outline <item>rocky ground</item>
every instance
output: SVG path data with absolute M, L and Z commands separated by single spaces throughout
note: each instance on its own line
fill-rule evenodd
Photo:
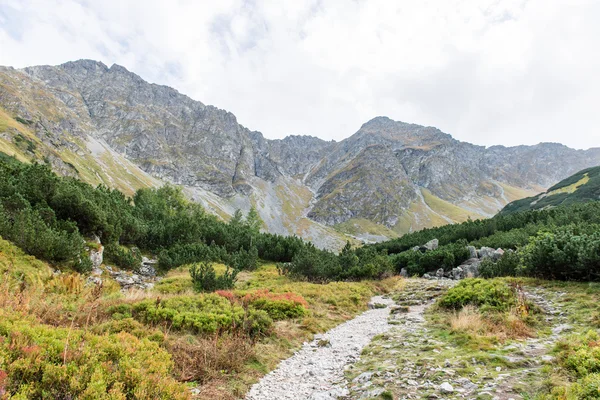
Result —
M 550 351 L 556 342 L 571 330 L 558 300 L 564 293 L 538 288 L 525 288 L 525 294 L 541 311 L 548 327 L 538 332 L 538 337 L 500 343 L 491 341 L 485 349 L 473 349 L 451 340 L 431 322 L 430 307 L 441 293 L 456 282 L 451 280 L 439 280 L 409 279 L 406 288 L 391 299 L 377 298 L 371 303 L 372 309 L 326 333 L 318 336 L 253 387 L 245 399 L 252 400 L 283 399 L 415 399 L 422 398 L 437 399 L 523 399 L 538 390 L 543 380 L 542 368 L 553 361 Z
M 550 327 L 536 338 L 495 344 L 491 343 L 485 350 L 471 349 L 451 341 L 433 327 L 426 315 L 427 310 L 432 304 L 447 282 L 427 283 L 421 280 L 411 280 L 404 291 L 397 296 L 396 301 L 409 307 L 409 312 L 402 314 L 393 314 L 389 322 L 398 326 L 375 339 L 364 351 L 360 361 L 348 370 L 347 377 L 351 381 L 348 399 L 392 398 L 397 399 L 437 398 L 476 399 L 522 399 L 537 391 L 542 383 L 542 367 L 554 360 L 549 353 L 553 346 L 561 336 L 569 331 L 571 327 L 565 323 L 566 317 L 555 300 L 563 293 L 551 293 L 541 288 L 528 288 L 526 294 L 542 311 Z

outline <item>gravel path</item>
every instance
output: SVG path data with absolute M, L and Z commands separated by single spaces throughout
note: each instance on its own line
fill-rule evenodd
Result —
M 318 400 L 336 399 L 348 395 L 347 382 L 344 376 L 345 368 L 357 361 L 363 348 L 369 344 L 374 336 L 386 332 L 392 326 L 388 324 L 390 307 L 372 309 L 367 311 L 355 318 L 342 324 L 322 335 L 316 335 L 314 340 L 309 343 L 305 343 L 303 347 L 291 357 L 281 362 L 277 369 L 262 378 L 260 382 L 254 385 L 246 396 L 246 400 L 271 400 L 288 399 L 299 400 L 303 399 Z M 377 295 L 371 300 L 371 304 L 383 304 L 390 306 L 394 301 Z

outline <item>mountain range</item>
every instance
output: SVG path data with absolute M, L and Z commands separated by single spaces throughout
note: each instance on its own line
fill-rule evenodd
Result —
M 137 189 L 171 183 L 183 186 L 185 194 L 225 220 L 237 209 L 247 210 L 254 205 L 263 221 L 265 230 L 274 233 L 299 235 L 324 248 L 338 248 L 349 238 L 366 241 L 378 241 L 427 227 L 491 216 L 510 202 L 542 192 L 555 183 L 585 168 L 600 165 L 600 148 L 577 150 L 555 143 L 510 147 L 499 146 L 485 147 L 459 141 L 438 129 L 377 117 L 363 124 L 358 131 L 342 141 L 326 141 L 310 136 L 291 136 L 278 140 L 271 140 L 241 125 L 232 113 L 192 99 L 167 86 L 151 84 L 119 65 L 109 67 L 98 61 L 80 60 L 56 66 L 36 66 L 19 69 L 0 67 L 0 150 L 21 160 L 46 162 L 61 175 L 74 176 L 92 184 L 103 184 L 131 194 Z

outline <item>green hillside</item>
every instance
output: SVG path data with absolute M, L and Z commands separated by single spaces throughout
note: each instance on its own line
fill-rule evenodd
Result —
M 443 268 L 447 273 L 471 257 L 468 246 L 502 248 L 508 251 L 498 261 L 483 260 L 478 270 L 483 277 L 514 276 L 557 280 L 600 281 L 600 202 L 588 202 L 512 213 L 419 231 L 389 241 L 355 249 L 349 244 L 338 254 L 321 250 L 299 238 L 260 233 L 260 220 L 254 211 L 245 216 L 237 211 L 228 224 L 207 213 L 200 205 L 186 201 L 178 187 L 141 188 L 131 197 L 102 185 L 95 187 L 74 178 L 57 176 L 48 165 L 23 163 L 0 152 L 0 398 L 198 399 L 215 398 L 230 400 L 242 398 L 250 386 L 317 333 L 324 332 L 365 310 L 372 295 L 379 293 L 401 294 L 406 281 L 397 276 L 403 269 L 413 276 Z M 444 300 L 449 309 L 435 314 L 443 322 L 465 308 L 470 316 L 484 314 L 485 335 L 461 338 L 463 351 L 486 340 L 495 343 L 544 333 L 548 326 L 536 323 L 536 317 L 512 312 L 519 299 L 512 280 L 485 281 L 466 280 Z M 156 258 L 160 280 L 142 289 L 124 287 L 112 272 L 131 277 L 140 273 L 142 255 Z M 570 194 L 597 180 L 597 170 L 586 170 L 552 189 Z M 553 390 L 579 390 L 588 380 L 587 372 L 580 377 L 569 377 L 572 383 L 557 383 Z M 104 246 L 104 264 L 93 266 L 89 253 Z M 436 238 L 440 248 L 422 252 L 411 249 Z M 507 300 L 491 312 L 485 301 L 497 303 L 499 293 Z M 447 323 L 442 322 L 440 338 L 452 338 Z M 573 366 L 588 361 L 581 356 L 572 360 Z
M 228 224 L 205 212 L 198 204 L 187 202 L 178 188 L 139 189 L 132 200 L 119 191 L 55 175 L 48 165 L 26 164 L 0 152 L 0 399 L 173 399 L 214 398 L 231 400 L 240 398 L 255 381 L 274 367 L 314 334 L 323 332 L 363 311 L 372 295 L 394 289 L 400 278 L 321 284 L 329 280 L 385 277 L 375 254 L 354 258 L 348 249 L 342 256 L 320 250 L 298 238 L 259 233 L 260 220 L 253 211 L 244 217 L 238 211 Z M 132 277 L 139 273 L 143 254 L 157 259 L 161 279 L 145 289 L 122 289 L 112 271 Z M 299 278 L 303 270 L 292 266 L 300 264 L 313 272 L 320 266 L 331 268 L 326 275 L 307 276 L 315 284 Z M 93 267 L 88 253 L 104 247 L 104 264 Z M 285 274 L 279 262 L 289 262 L 289 274 Z M 352 265 L 353 270 L 343 270 L 344 263 Z
M 600 200 L 600 166 L 585 169 L 563 180 L 550 188 L 545 192 L 532 197 L 521 199 L 510 203 L 501 210 L 499 214 L 508 214 L 521 211 L 536 210 L 563 205 L 568 205 L 578 203 L 583 203 L 591 201 Z

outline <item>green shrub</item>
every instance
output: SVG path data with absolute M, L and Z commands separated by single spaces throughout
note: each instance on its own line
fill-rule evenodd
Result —
M 556 392 L 563 392 L 562 395 L 557 396 L 558 398 L 562 398 L 582 400 L 592 400 L 600 398 L 600 373 L 592 373 L 576 381 L 564 390 L 563 388 L 555 391 Z
M 215 294 L 191 296 L 181 296 L 159 301 L 147 300 L 134 304 L 132 308 L 133 317 L 142 322 L 155 325 L 164 325 L 172 329 L 200 334 L 208 334 L 227 331 L 234 331 L 243 326 L 246 312 L 242 306 L 232 304 L 226 299 Z
M 498 260 L 494 262 L 491 258 L 487 258 L 482 261 L 479 267 L 479 272 L 482 277 L 486 278 L 490 278 L 508 276 L 515 276 L 520 272 L 519 267 L 521 259 L 517 252 L 508 251 Z
M 468 220 L 459 224 L 453 224 L 427 229 L 404 235 L 399 238 L 367 246 L 376 248 L 378 250 L 385 250 L 390 254 L 397 254 L 411 249 L 412 247 L 422 245 L 432 239 L 438 238 L 440 246 L 453 243 L 461 239 L 471 242 L 477 241 L 483 238 L 489 237 L 497 232 L 506 232 L 516 229 L 526 228 L 527 232 L 534 234 L 540 230 L 551 226 L 558 227 L 575 223 L 596 224 L 600 223 L 600 202 L 590 202 L 585 204 L 574 204 L 569 206 L 557 207 L 543 210 L 527 211 L 515 213 L 501 213 L 493 218 L 480 220 Z M 519 234 L 515 231 L 515 238 L 510 240 L 514 243 L 520 242 Z M 489 243 L 490 247 L 501 247 L 501 245 Z
M 573 383 L 567 386 L 555 387 L 552 391 L 551 398 L 566 399 L 597 399 L 600 392 L 600 335 L 595 331 L 590 331 L 584 334 L 571 335 L 564 338 L 556 345 L 557 358 L 558 364 L 568 372 Z
M 256 247 L 252 246 L 249 251 L 242 248 L 238 251 L 233 253 L 227 257 L 224 261 L 236 270 L 246 270 L 251 271 L 256 269 L 258 265 L 258 251 Z
M 81 330 L 37 325 L 0 313 L 0 371 L 5 371 L 4 383 L 3 387 L 9 398 L 36 399 L 48 398 L 57 399 L 79 398 L 86 399 L 189 399 L 186 386 L 175 381 L 171 376 L 173 366 L 170 355 L 155 342 L 145 339 L 140 339 L 126 332 L 106 334 L 100 336 Z
M 463 240 L 459 240 L 458 242 L 442 246 L 435 250 L 424 252 L 409 250 L 395 255 L 391 257 L 392 261 L 397 272 L 400 272 L 404 267 L 409 275 L 422 275 L 427 272 L 435 271 L 440 268 L 448 271 L 457 266 L 469 258 L 469 252 L 467 249 L 467 243 Z
M 193 290 L 193 285 L 192 281 L 189 277 L 185 276 L 178 276 L 176 277 L 164 278 L 157 282 L 154 287 L 154 291 L 158 293 L 165 294 L 181 294 Z
M 136 320 L 147 324 L 166 327 L 173 330 L 190 332 L 196 334 L 209 334 L 229 332 L 241 332 L 252 335 L 263 334 L 269 332 L 273 324 L 273 320 L 267 311 L 257 309 L 251 304 L 244 305 L 230 302 L 227 298 L 216 294 L 206 294 L 193 296 L 181 296 L 163 300 L 147 300 L 134 304 L 131 308 L 131 313 Z M 120 318 L 127 313 L 127 308 L 120 304 L 110 310 Z M 269 309 L 274 312 L 282 309 Z M 121 319 L 122 322 L 128 319 Z
M 510 249 L 516 249 L 527 244 L 531 236 L 536 234 L 540 228 L 540 226 L 534 224 L 530 224 L 525 227 L 512 229 L 508 231 L 499 231 L 489 236 L 480 239 L 470 244 L 478 248 L 482 247 L 501 248 L 505 250 Z
M 132 318 L 132 306 L 126 303 L 122 303 L 112 306 L 108 307 L 106 311 L 108 314 L 112 315 L 113 319 L 120 320 L 126 318 Z
M 532 239 L 528 245 L 523 249 L 523 274 L 548 279 L 594 281 L 600 279 L 600 226 L 595 224 L 575 224 L 540 233 Z
M 140 339 L 146 337 L 151 340 L 162 343 L 164 336 L 161 332 L 154 332 L 160 334 L 159 336 L 149 335 L 149 329 L 140 322 L 130 317 L 109 321 L 92 327 L 91 331 L 96 334 L 113 334 L 123 332 L 129 333 Z
M 135 247 L 130 249 L 115 243 L 105 245 L 104 254 L 106 261 L 113 263 L 119 267 L 124 269 L 137 270 L 141 266 L 142 260 L 142 256 L 139 250 Z
M 59 263 L 68 263 L 80 270 L 86 270 L 87 264 L 82 264 L 81 256 L 84 252 L 84 240 L 73 224 L 65 223 L 60 224 L 51 218 L 49 220 L 45 219 L 46 215 L 43 210 L 34 210 L 28 205 L 23 205 L 24 208 L 15 209 L 15 201 L 21 196 L 17 196 L 0 203 L 0 235 L 14 243 L 26 252 L 41 259 Z M 21 197 L 20 200 L 26 201 Z
M 222 274 L 217 276 L 213 265 L 208 263 L 193 264 L 189 269 L 193 284 L 194 289 L 199 292 L 212 292 L 216 290 L 221 290 L 233 288 L 234 285 L 237 278 L 238 270 L 232 270 L 231 268 L 227 267 L 226 271 Z
M 373 248 L 360 249 L 356 251 L 352 250 L 348 242 L 339 255 L 315 248 L 311 243 L 299 250 L 290 263 L 279 265 L 280 271 L 293 277 L 321 283 L 330 281 L 345 280 L 378 279 L 392 273 L 393 267 L 385 252 L 380 252 Z
M 159 260 L 158 267 L 164 271 L 179 267 L 179 266 L 199 262 L 222 262 L 226 260 L 228 256 L 227 251 L 224 247 L 218 246 L 213 243 L 210 246 L 203 243 L 190 243 L 188 244 L 176 244 L 168 249 L 164 249 L 160 252 L 158 260 Z
M 461 281 L 455 286 L 450 289 L 438 300 L 438 304 L 442 307 L 450 309 L 460 309 L 468 305 L 480 307 L 484 310 L 506 311 L 517 304 L 517 296 L 515 290 L 508 285 L 506 281 L 495 279 L 489 280 L 477 278 L 469 278 Z
M 273 325 L 273 321 L 267 312 L 263 310 L 259 310 L 250 308 L 247 313 L 243 323 L 243 327 L 244 331 L 253 336 L 259 335 L 263 335 L 269 333 Z
M 304 316 L 308 311 L 301 305 L 288 300 L 274 300 L 266 298 L 260 298 L 255 300 L 251 303 L 254 308 L 265 311 L 272 319 L 279 320 L 297 318 Z
M 301 249 L 293 258 L 291 262 L 282 266 L 282 272 L 296 278 L 302 279 L 302 278 L 317 282 L 325 282 L 336 276 L 341 272 L 341 268 L 337 262 L 336 256 L 332 253 L 320 250 L 311 245 Z
M 558 359 L 562 366 L 574 374 L 578 378 L 584 377 L 591 374 L 600 373 L 600 335 L 594 331 L 590 331 L 583 335 L 572 335 L 560 342 L 557 346 L 559 350 Z

